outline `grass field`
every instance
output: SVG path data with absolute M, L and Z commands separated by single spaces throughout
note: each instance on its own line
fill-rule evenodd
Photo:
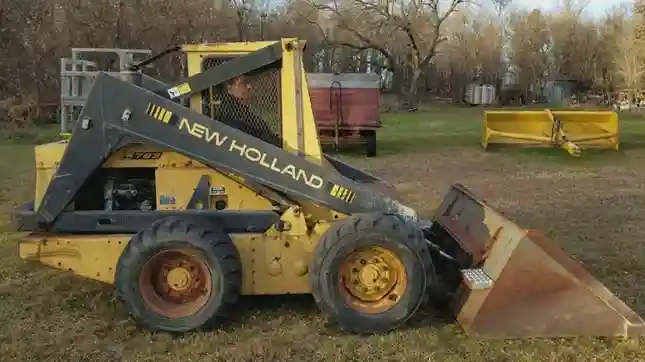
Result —
M 244 298 L 240 306 L 240 314 L 231 325 L 223 330 L 174 338 L 164 335 L 152 335 L 138 331 L 112 296 L 112 288 L 40 266 L 24 262 L 17 257 L 15 241 L 9 233 L 4 233 L 0 245 L 0 361 L 117 361 L 443 361 L 645 361 L 645 349 L 637 340 L 575 339 L 507 341 L 478 341 L 467 338 L 457 327 L 434 313 L 424 313 L 406 328 L 382 336 L 360 337 L 339 334 L 327 325 L 310 297 Z M 460 182 L 525 227 L 538 228 L 582 262 L 598 278 L 639 314 L 645 315 L 645 161 L 645 120 L 623 117 L 621 125 L 622 151 L 585 151 L 580 159 L 571 158 L 563 151 L 504 150 L 484 153 L 480 148 L 481 109 L 441 109 L 417 114 L 388 114 L 383 116 L 384 126 L 379 135 L 379 156 L 370 160 L 357 156 L 344 156 L 352 163 L 378 174 L 398 187 L 414 207 L 425 214 L 430 214 L 453 182 Z M 0 218 L 5 225 L 12 205 L 33 197 L 33 157 L 31 145 L 14 141 L 0 145 Z

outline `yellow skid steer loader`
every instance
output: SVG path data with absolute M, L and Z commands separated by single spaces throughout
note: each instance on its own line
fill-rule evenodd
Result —
M 180 48 L 187 54 L 188 78 L 170 85 L 147 78 L 130 83 L 104 72 L 98 75 L 69 140 L 35 146 L 37 184 L 34 200 L 14 210 L 16 230 L 25 233 L 19 241 L 20 257 L 113 285 L 135 322 L 151 331 L 181 332 L 213 327 L 236 310 L 239 295 L 311 293 L 321 311 L 345 331 L 363 333 L 385 332 L 401 326 L 421 308 L 430 308 L 432 301 L 449 295 L 457 321 L 472 335 L 498 337 L 592 335 L 607 336 L 639 335 L 643 330 L 643 320 L 564 253 L 536 232 L 522 229 L 457 183 L 450 189 L 432 221 L 420 220 L 416 212 L 392 196 L 383 181 L 321 152 L 310 103 L 302 60 L 303 42 L 292 38 L 269 42 L 186 45 Z

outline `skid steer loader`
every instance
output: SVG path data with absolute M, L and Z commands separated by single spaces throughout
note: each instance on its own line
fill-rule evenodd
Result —
M 422 308 L 429 308 L 446 295 L 458 322 L 471 335 L 504 338 L 531 336 L 626 336 L 642 334 L 644 321 L 567 255 L 538 233 L 522 229 L 457 183 L 453 185 L 431 221 L 420 220 L 416 212 L 386 191 L 377 191 L 383 181 L 320 152 L 301 58 L 304 42 L 289 38 L 270 42 L 187 45 L 180 48 L 187 54 L 189 77 L 172 85 L 148 79 L 137 85 L 106 73 L 98 74 L 69 140 L 35 146 L 37 180 L 34 200 L 14 210 L 16 230 L 24 233 L 19 242 L 20 257 L 113 285 L 136 324 L 152 331 L 182 332 L 213 327 L 235 312 L 239 295 L 311 293 L 321 310 L 345 332 L 376 333 L 396 329 Z M 220 108 L 228 95 L 221 95 L 241 76 L 250 78 L 252 85 L 241 88 L 253 92 L 264 86 L 264 96 L 251 96 L 240 114 L 252 111 L 266 123 L 244 126 L 226 122 Z M 253 131 L 252 127 L 274 127 L 274 132 Z M 279 136 L 261 139 L 251 134 Z

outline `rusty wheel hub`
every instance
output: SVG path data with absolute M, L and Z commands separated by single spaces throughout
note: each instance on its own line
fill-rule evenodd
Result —
M 407 287 L 407 275 L 402 262 L 394 253 L 381 247 L 370 247 L 355 251 L 346 258 L 341 265 L 341 278 L 343 286 L 343 293 L 350 306 L 357 310 L 367 313 L 377 313 L 385 311 L 395 306 Z
M 144 300 L 155 312 L 168 318 L 180 318 L 189 316 L 198 312 L 206 303 L 210 297 L 212 281 L 208 267 L 202 259 L 190 250 L 174 249 L 163 251 L 150 258 L 143 268 L 139 280 L 139 286 Z
M 198 277 L 190 273 L 190 271 L 182 267 L 175 267 L 168 272 L 166 276 L 166 281 L 165 281 L 172 290 L 180 292 L 184 291 L 190 287 L 193 283 L 196 277 Z

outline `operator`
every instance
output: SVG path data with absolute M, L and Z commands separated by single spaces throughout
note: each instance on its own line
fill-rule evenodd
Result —
M 242 75 L 233 79 L 226 85 L 226 91 L 221 93 L 216 119 L 233 128 L 240 130 L 275 146 L 282 147 L 280 140 L 280 136 L 272 130 L 264 119 L 251 110 L 247 103 L 249 98 L 252 87 L 249 83 L 246 76 Z

